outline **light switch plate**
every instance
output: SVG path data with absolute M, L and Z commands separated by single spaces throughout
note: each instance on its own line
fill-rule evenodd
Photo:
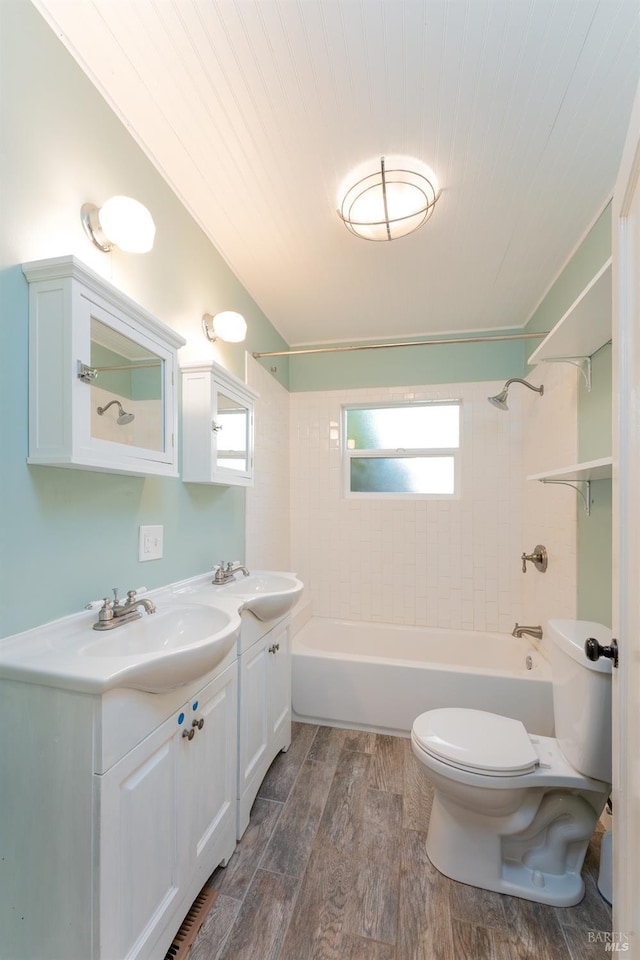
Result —
M 145 561 L 159 559 L 163 558 L 163 525 L 141 525 L 139 528 L 139 561 Z

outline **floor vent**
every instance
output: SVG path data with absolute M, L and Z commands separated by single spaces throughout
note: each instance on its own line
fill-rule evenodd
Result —
M 217 890 L 204 886 L 193 903 L 172 943 L 165 956 L 164 960 L 184 960 L 187 955 L 216 899 L 218 894 Z

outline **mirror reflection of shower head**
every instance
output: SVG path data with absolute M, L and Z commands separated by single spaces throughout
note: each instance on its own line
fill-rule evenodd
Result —
M 497 395 L 487 398 L 489 402 L 501 410 L 508 410 L 507 398 L 509 388 L 512 383 L 521 383 L 533 391 L 538 393 L 542 396 L 544 393 L 544 386 L 537 387 L 520 378 L 512 378 L 507 381 L 503 389 Z
M 135 414 L 125 412 L 120 402 L 116 400 L 111 400 L 106 406 L 97 408 L 97 412 L 101 417 L 112 405 L 116 404 L 119 410 L 119 414 L 116 422 L 119 425 L 125 425 L 131 423 L 135 418 Z

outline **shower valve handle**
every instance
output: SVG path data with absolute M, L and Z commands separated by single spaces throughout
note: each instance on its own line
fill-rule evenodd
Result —
M 522 562 L 522 572 L 526 573 L 527 571 L 526 563 L 531 561 L 540 572 L 545 572 L 548 565 L 548 556 L 546 548 L 542 545 L 538 544 L 534 549 L 534 552 L 530 554 L 523 552 L 521 556 Z

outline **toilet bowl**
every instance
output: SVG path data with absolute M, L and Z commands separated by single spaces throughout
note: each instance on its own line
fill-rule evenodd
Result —
M 445 875 L 460 882 L 556 906 L 572 906 L 585 895 L 581 871 L 586 850 L 611 789 L 610 702 L 610 663 L 584 661 L 584 640 L 592 635 L 605 644 L 610 637 L 606 627 L 585 621 L 549 621 L 553 645 L 552 662 L 556 738 L 530 735 L 519 720 L 467 708 L 447 708 L 424 712 L 414 721 L 411 737 L 413 753 L 424 766 L 435 791 L 427 838 L 427 852 L 433 865 Z
M 581 870 L 586 850 L 610 791 L 610 785 L 582 775 L 568 764 L 554 738 L 529 736 L 521 722 L 481 711 L 457 708 L 430 711 L 415 719 L 411 737 L 413 753 L 426 769 L 435 791 L 427 839 L 427 852 L 433 865 L 448 877 L 472 885 L 557 906 L 570 906 L 580 901 L 585 893 Z

